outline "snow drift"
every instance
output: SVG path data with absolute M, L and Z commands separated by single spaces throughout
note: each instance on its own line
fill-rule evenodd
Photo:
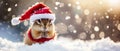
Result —
M 120 51 L 120 43 L 116 43 L 111 40 L 112 39 L 107 38 L 95 41 L 93 40 L 94 41 L 89 41 L 75 40 L 74 41 L 69 39 L 70 38 L 61 38 L 63 37 L 59 38 L 56 40 L 52 40 L 48 42 L 46 42 L 43 44 L 37 44 L 37 43 L 32 45 L 32 46 L 25 45 L 23 42 L 13 42 L 6 39 L 0 38 L 0 51 Z

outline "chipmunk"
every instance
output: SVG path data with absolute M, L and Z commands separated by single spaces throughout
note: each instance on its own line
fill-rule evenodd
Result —
M 55 35 L 55 27 L 53 23 L 52 23 L 50 19 L 39 19 L 35 21 L 31 27 L 28 32 L 25 36 L 24 40 L 25 44 L 31 45 L 32 44 L 37 42 L 38 43 L 44 43 L 46 41 L 50 41 L 48 40 L 54 39 Z
M 20 17 L 16 17 L 11 20 L 12 25 L 16 25 L 20 23 L 21 22 L 25 21 L 26 20 L 30 20 L 30 23 L 32 23 L 27 32 L 25 35 L 24 39 L 24 43 L 30 45 L 34 44 L 35 43 L 43 43 L 52 39 L 54 39 L 55 35 L 55 28 L 54 24 L 55 18 L 55 14 L 53 14 L 51 10 L 50 11 L 49 7 L 42 3 L 39 3 L 35 5 L 30 8 Z

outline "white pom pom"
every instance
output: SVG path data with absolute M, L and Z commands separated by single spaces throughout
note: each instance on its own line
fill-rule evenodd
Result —
M 13 24 L 11 25 L 16 25 L 20 23 L 19 17 L 15 17 L 17 18 L 12 18 L 11 23 Z

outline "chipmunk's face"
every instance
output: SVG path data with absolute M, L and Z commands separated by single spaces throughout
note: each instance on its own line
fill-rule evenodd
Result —
M 32 32 L 34 37 L 41 38 L 42 37 L 46 37 L 47 38 L 53 36 L 53 35 L 55 32 L 54 24 L 51 22 L 51 19 L 40 19 L 38 20 L 37 20 L 33 23 L 32 28 L 33 31 Z

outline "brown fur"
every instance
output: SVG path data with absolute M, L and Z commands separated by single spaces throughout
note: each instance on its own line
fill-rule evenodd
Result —
M 32 37 L 36 39 L 39 37 L 40 39 L 40 37 L 44 37 L 49 38 L 54 36 L 55 32 L 55 27 L 53 23 L 52 24 L 50 19 L 40 19 L 42 20 L 37 20 L 32 24 L 30 28 L 31 30 Z M 29 39 L 27 34 L 25 34 L 24 41 L 25 44 L 32 45 L 33 43 L 37 43 L 33 41 L 32 41 Z M 44 31 L 45 31 L 45 32 L 44 33 Z

